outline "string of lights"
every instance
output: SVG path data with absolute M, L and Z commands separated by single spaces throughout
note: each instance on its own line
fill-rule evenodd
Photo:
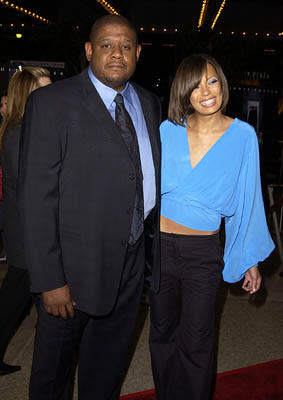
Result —
M 222 2 L 214 20 L 211 26 L 211 30 L 213 30 L 216 23 L 220 15 L 221 14 L 226 2 L 226 0 L 222 0 L 224 1 Z
M 223 35 L 242 36 L 250 37 L 254 36 L 264 38 L 274 38 L 283 37 L 283 32 L 255 32 L 235 31 L 214 31 L 214 34 L 219 35 Z M 155 33 L 176 33 L 181 32 L 186 30 L 184 29 L 183 29 L 175 27 L 159 27 L 142 26 L 138 27 L 139 32 L 148 33 L 150 32 Z
M 208 7 L 209 0 L 203 0 L 202 3 L 202 5 L 199 18 L 198 24 L 198 28 L 199 28 L 203 25 L 205 16 L 207 11 Z
M 112 7 L 110 3 L 109 3 L 105 0 L 96 0 L 97 2 L 98 3 L 111 14 L 119 15 L 119 13 L 113 8 L 115 7 Z
M 143 27 L 139 27 L 139 31 L 144 32 L 142 31 L 147 32 L 149 31 L 158 33 L 161 32 L 165 32 L 163 33 L 170 32 L 168 33 L 172 32 L 176 33 L 178 32 L 178 28 L 157 27 L 145 28 L 142 26 Z
M 229 36 L 238 37 L 240 36 L 249 38 L 254 37 L 262 38 L 269 39 L 283 38 L 283 32 L 257 32 L 235 31 L 214 31 L 214 35 Z M 185 32 L 186 30 L 181 28 L 173 27 L 146 27 L 142 26 L 137 29 L 143 33 L 149 33 L 158 34 L 162 33 L 166 34 L 175 34 Z M 18 22 L 14 22 L 12 23 L 0 23 L 0 29 L 15 29 L 27 27 L 30 27 L 30 24 L 26 23 Z M 73 28 L 78 30 L 80 28 L 78 25 Z M 197 32 L 193 30 L 192 32 Z
M 219 31 L 221 32 L 215 32 L 216 34 L 223 35 L 223 34 L 228 35 L 234 35 L 232 36 L 238 35 L 251 37 L 252 36 L 257 36 L 269 38 L 275 38 L 279 36 L 283 36 L 283 32 L 244 32 L 246 31 L 240 32 L 234 32 L 236 31 L 229 32 L 225 32 Z
M 24 14 L 41 22 L 49 24 L 51 22 L 47 19 L 43 17 L 32 11 L 18 5 L 10 1 L 6 0 L 0 0 L 0 4 L 1 4 L 4 6 L 8 7 Z

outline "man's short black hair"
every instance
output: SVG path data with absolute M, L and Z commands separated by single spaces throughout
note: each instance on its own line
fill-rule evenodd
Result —
M 97 33 L 100 29 L 106 25 L 113 24 L 115 24 L 128 27 L 134 33 L 136 40 L 136 44 L 138 44 L 137 30 L 136 29 L 132 22 L 127 19 L 126 17 L 119 15 L 108 14 L 96 20 L 92 26 L 89 38 L 91 42 L 92 42 Z

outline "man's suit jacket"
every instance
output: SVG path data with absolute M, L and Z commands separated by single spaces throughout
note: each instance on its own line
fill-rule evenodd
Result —
M 123 269 L 132 217 L 136 185 L 136 175 L 135 168 L 119 131 L 88 76 L 88 71 L 84 70 L 81 74 L 39 89 L 32 93 L 27 104 L 22 133 L 19 185 L 18 190 L 22 221 L 26 260 L 30 272 L 33 292 L 41 292 L 60 287 L 67 283 L 70 287 L 77 308 L 92 315 L 104 315 L 110 312 L 115 302 Z M 161 116 L 160 102 L 157 97 L 141 87 L 133 84 L 139 97 L 148 129 L 156 175 L 157 205 L 146 220 L 145 231 L 147 276 L 150 271 L 152 290 L 158 290 L 160 270 L 159 257 L 160 146 L 159 127 Z

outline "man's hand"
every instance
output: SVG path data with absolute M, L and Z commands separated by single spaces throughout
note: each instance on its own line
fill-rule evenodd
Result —
M 70 292 L 68 285 L 64 285 L 64 286 L 53 290 L 42 292 L 42 297 L 45 308 L 48 313 L 54 316 L 61 317 L 66 320 L 69 317 L 74 318 L 74 309 L 75 303 L 72 298 Z
M 259 267 L 253 266 L 245 273 L 245 276 L 244 281 L 242 286 L 243 290 L 244 290 L 252 294 L 258 291 L 260 287 L 262 279 L 261 275 L 258 268 Z

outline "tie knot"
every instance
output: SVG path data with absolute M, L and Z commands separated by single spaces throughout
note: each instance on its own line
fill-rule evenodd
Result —
M 124 101 L 123 97 L 119 92 L 114 99 L 114 102 L 119 105 L 124 105 Z

